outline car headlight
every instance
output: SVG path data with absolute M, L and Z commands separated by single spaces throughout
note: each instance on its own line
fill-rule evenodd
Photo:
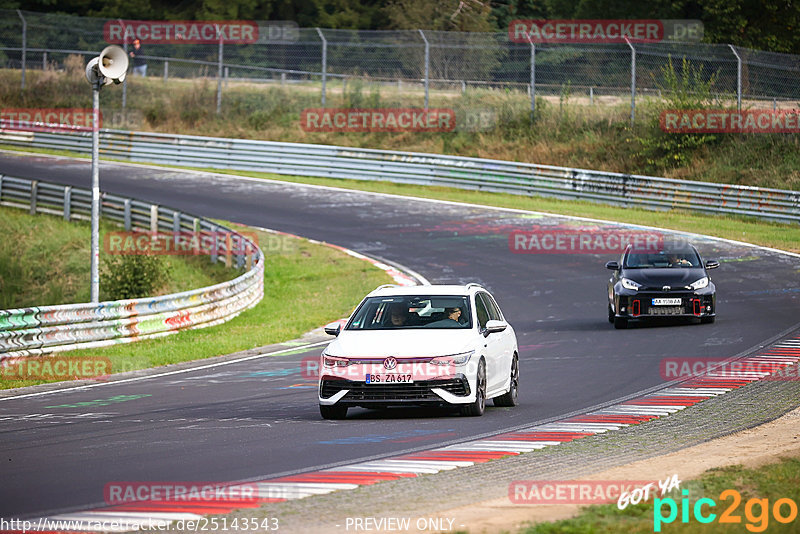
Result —
M 324 367 L 345 367 L 350 365 L 350 360 L 346 358 L 331 356 L 324 353 L 322 354 L 323 362 Z
M 709 282 L 709 278 L 707 277 L 702 277 L 702 278 L 698 280 L 691 284 L 690 283 L 690 287 L 694 290 L 697 290 L 702 289 L 708 286 Z
M 626 289 L 636 291 L 642 286 L 632 280 L 625 278 L 621 278 L 620 281 L 621 285 Z
M 437 357 L 430 360 L 430 363 L 434 365 L 452 365 L 461 366 L 466 365 L 469 361 L 474 352 L 473 350 L 468 352 L 460 353 L 452 355 Z

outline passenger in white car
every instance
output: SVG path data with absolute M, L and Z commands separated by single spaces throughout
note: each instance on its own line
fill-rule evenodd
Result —
M 461 317 L 462 311 L 460 307 L 445 308 L 445 317 L 441 319 L 428 324 L 426 326 L 434 328 L 458 328 L 462 326 L 462 323 L 458 320 Z

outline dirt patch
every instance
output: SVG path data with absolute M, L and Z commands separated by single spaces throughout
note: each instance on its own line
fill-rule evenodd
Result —
M 676 473 L 681 481 L 697 478 L 709 469 L 740 464 L 748 468 L 754 468 L 777 461 L 782 457 L 800 457 L 800 407 L 776 420 L 754 428 L 665 455 L 631 463 L 581 478 L 583 480 L 664 480 Z M 455 523 L 467 526 L 470 534 L 503 532 L 515 532 L 529 522 L 537 523 L 568 518 L 580 513 L 581 505 L 530 505 L 512 504 L 507 497 L 503 497 L 452 509 L 440 511 L 437 515 L 456 518 Z

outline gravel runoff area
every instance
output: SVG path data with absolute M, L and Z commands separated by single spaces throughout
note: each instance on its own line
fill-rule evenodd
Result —
M 499 532 L 499 526 L 486 530 L 486 521 L 471 521 L 466 513 L 462 518 L 447 512 L 486 501 L 508 502 L 509 483 L 519 480 L 582 480 L 594 474 L 637 461 L 664 455 L 767 423 L 800 406 L 800 381 L 761 380 L 712 398 L 668 416 L 625 428 L 514 456 L 430 475 L 401 479 L 332 493 L 265 505 L 261 509 L 240 510 L 227 518 L 274 517 L 280 519 L 280 532 L 357 532 L 352 523 L 347 529 L 347 518 L 411 518 L 411 532 L 419 532 L 413 526 L 418 518 L 456 518 L 449 529 L 464 532 Z M 682 479 L 683 462 L 676 461 L 663 474 L 662 478 L 676 474 Z M 736 456 L 729 451 L 721 451 L 721 455 Z M 640 475 L 623 480 L 642 480 Z M 517 530 L 506 524 L 502 530 Z

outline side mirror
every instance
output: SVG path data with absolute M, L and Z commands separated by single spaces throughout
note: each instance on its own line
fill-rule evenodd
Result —
M 488 336 L 489 334 L 501 332 L 505 330 L 509 326 L 505 322 L 497 320 L 489 320 L 486 324 L 484 331 L 484 337 Z
M 342 324 L 338 321 L 327 324 L 324 328 L 325 333 L 334 336 L 338 336 L 341 330 Z
M 605 265 L 607 269 L 612 270 L 619 270 L 620 266 L 618 262 L 616 261 L 610 261 L 605 264 Z
M 719 262 L 715 260 L 709 260 L 705 262 L 705 268 L 709 270 L 711 269 L 715 269 L 719 267 Z

